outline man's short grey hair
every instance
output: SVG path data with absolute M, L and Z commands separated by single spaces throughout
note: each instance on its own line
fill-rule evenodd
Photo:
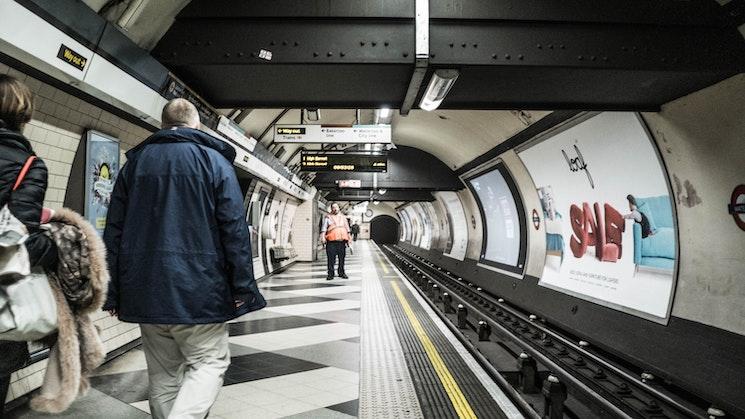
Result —
M 198 112 L 195 106 L 187 100 L 182 98 L 177 98 L 168 102 L 163 109 L 162 114 L 162 128 L 181 127 L 185 127 L 198 128 L 200 125 L 200 120 Z

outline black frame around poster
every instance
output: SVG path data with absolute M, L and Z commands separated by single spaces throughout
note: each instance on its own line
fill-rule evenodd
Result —
M 481 250 L 479 257 L 479 263 L 493 268 L 522 276 L 525 270 L 525 264 L 527 252 L 527 227 L 523 201 L 516 184 L 512 176 L 506 166 L 500 160 L 497 163 L 475 173 L 469 176 L 465 179 L 465 183 L 471 192 L 478 207 L 482 222 L 483 237 Z M 498 170 L 508 186 L 516 206 L 520 225 L 520 246 L 517 264 L 515 266 L 494 261 L 484 258 L 488 241 L 488 230 L 486 222 L 486 216 L 483 205 L 477 192 L 473 186 L 472 180 L 493 171 Z

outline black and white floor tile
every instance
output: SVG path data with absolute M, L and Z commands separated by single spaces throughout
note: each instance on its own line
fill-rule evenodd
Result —
M 229 326 L 232 363 L 226 374 L 224 386 L 209 416 L 215 419 L 250 418 L 348 418 L 357 416 L 359 407 L 360 323 L 360 297 L 361 263 L 359 256 L 347 257 L 346 269 L 349 279 L 325 280 L 326 263 L 297 263 L 285 271 L 260 282 L 259 286 L 268 302 L 267 308 L 232 321 Z M 89 394 L 77 401 L 63 417 L 86 418 L 100 417 L 100 412 L 107 412 L 106 418 L 149 418 L 147 395 L 148 381 L 144 353 L 139 349 L 134 349 L 101 367 L 91 379 L 92 388 Z M 31 418 L 36 416 L 23 406 L 10 414 L 14 418 Z

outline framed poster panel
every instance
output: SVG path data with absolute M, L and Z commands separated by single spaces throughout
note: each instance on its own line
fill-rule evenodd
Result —
M 85 191 L 84 197 L 85 203 L 85 218 L 93 225 L 101 236 L 106 226 L 106 219 L 115 183 L 120 170 L 120 145 L 119 140 L 96 131 L 88 131 L 86 135 Z
M 525 216 L 522 201 L 515 183 L 504 164 L 500 162 L 476 175 L 467 179 L 467 184 L 476 198 L 484 227 L 484 237 L 479 262 L 481 264 L 512 275 L 522 275 L 526 257 L 527 237 Z
M 444 255 L 461 261 L 465 259 L 468 242 L 468 224 L 463 206 L 457 193 L 450 191 L 438 192 L 438 199 L 441 199 L 445 207 L 449 232 L 449 237 Z
M 675 285 L 678 256 L 677 222 L 668 177 L 656 147 L 639 115 L 631 112 L 603 112 L 586 118 L 561 132 L 529 143 L 518 154 L 533 178 L 542 207 L 547 237 L 547 257 L 540 285 L 625 312 L 664 323 L 668 317 Z

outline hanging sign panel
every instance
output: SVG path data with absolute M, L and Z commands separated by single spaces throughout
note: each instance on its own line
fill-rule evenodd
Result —
M 301 171 L 322 172 L 386 172 L 387 168 L 387 155 L 376 155 L 357 153 L 324 153 L 301 151 Z
M 359 179 L 348 179 L 344 180 L 339 180 L 338 183 L 338 187 L 341 188 L 357 188 L 357 189 L 361 188 L 361 180 Z
M 391 129 L 390 125 L 355 125 L 351 127 L 333 127 L 318 125 L 289 125 L 283 124 L 275 126 L 275 135 L 274 139 L 275 143 L 296 143 L 357 144 L 386 144 L 391 143 Z
M 653 320 L 659 321 L 668 317 L 674 288 L 678 252 L 676 221 L 667 176 L 654 145 L 639 116 L 628 112 L 605 112 L 586 120 L 550 138 L 529 146 L 518 154 L 535 182 L 542 209 L 547 242 L 546 264 L 539 284 L 600 304 Z

